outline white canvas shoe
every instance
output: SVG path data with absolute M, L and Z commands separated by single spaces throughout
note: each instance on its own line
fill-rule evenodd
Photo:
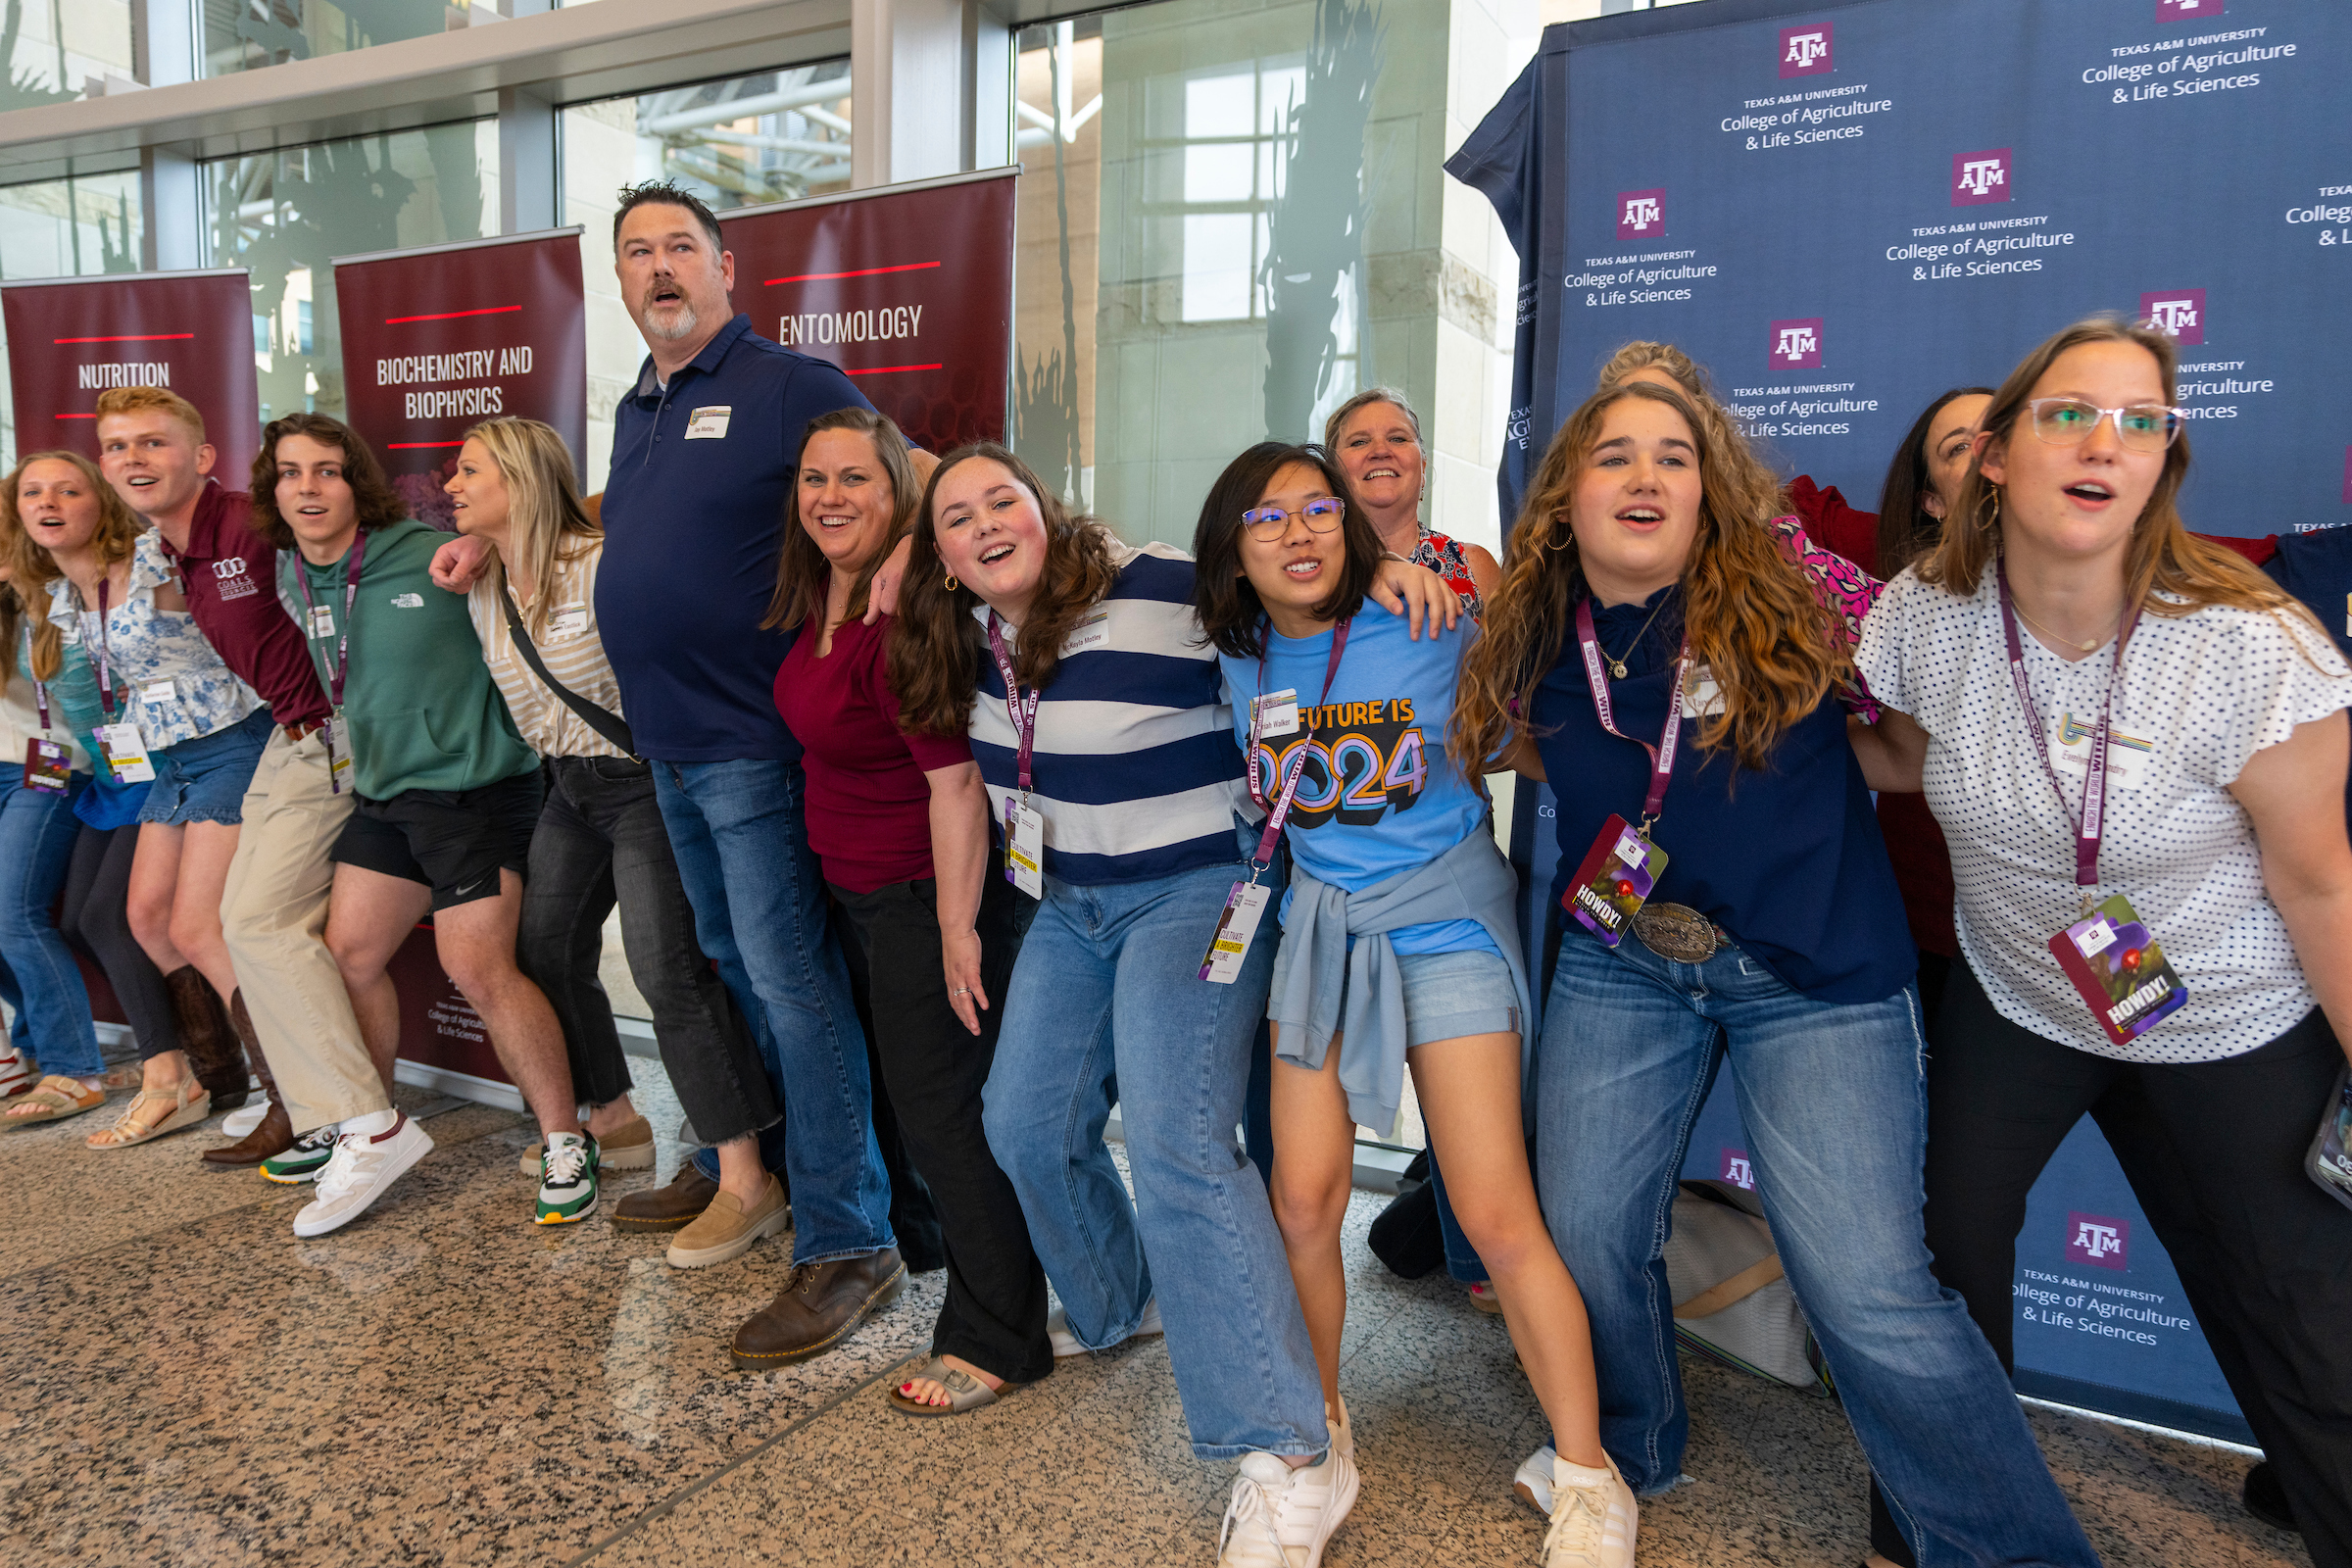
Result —
M 404 1113 L 398 1113 L 394 1126 L 382 1134 L 344 1133 L 338 1138 L 334 1152 L 317 1177 L 318 1199 L 299 1212 L 293 1223 L 294 1234 L 305 1239 L 327 1234 L 356 1219 L 434 1146 L 428 1135 Z
M 1554 1455 L 1552 1478 L 1553 1519 L 1544 1541 L 1541 1568 L 1634 1568 L 1639 1504 L 1611 1462 L 1600 1469 L 1578 1466 Z
M 1293 1468 L 1277 1455 L 1253 1452 L 1243 1457 L 1221 1530 L 1218 1568 L 1318 1568 L 1326 1545 L 1356 1500 L 1360 1483 L 1354 1463 L 1335 1447 L 1318 1466 Z
M 1551 1445 L 1547 1443 L 1521 1464 L 1514 1477 L 1514 1491 L 1521 1499 L 1548 1518 L 1552 1511 L 1552 1477 L 1556 1454 Z

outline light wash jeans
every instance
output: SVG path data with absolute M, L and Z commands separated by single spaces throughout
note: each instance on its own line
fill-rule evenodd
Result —
M 1810 1001 L 1730 944 L 1698 965 L 1662 958 L 1629 937 L 1616 952 L 1575 930 L 1563 940 L 1536 1064 L 1541 1198 L 1556 1246 L 1585 1297 L 1597 1363 L 1603 1444 L 1637 1494 L 1656 1494 L 1679 1479 L 1688 1430 L 1662 1249 L 1690 1134 L 1721 1062 L 1730 1058 L 1759 1193 L 1782 1261 L 1834 1375 L 1847 1417 L 1922 1568 L 1989 1564 L 2095 1568 L 2097 1559 L 2046 1469 L 2000 1364 L 1957 1298 L 1932 1276 L 1922 1221 L 1926 1104 L 1922 1043 L 1910 988 L 1874 1004 L 1838 1004 Z
M 796 1264 L 869 1253 L 895 1245 L 887 1219 L 891 1193 L 872 1129 L 868 1059 L 844 959 L 828 924 L 824 885 L 804 826 L 805 775 L 797 762 L 745 760 L 710 763 L 653 762 L 657 798 L 695 918 L 697 940 L 756 1025 L 754 1034 L 784 1107 L 784 1158 L 794 1216 Z
M 91 1005 L 78 966 L 50 915 L 81 825 L 72 811 L 70 795 L 28 790 L 15 779 L 0 786 L 0 960 L 14 980 L 8 999 L 18 1015 L 12 1038 L 19 1048 L 29 1048 L 43 1074 L 97 1076 L 105 1070 L 93 1024 Z M 74 794 L 85 781 L 75 776 Z
M 1018 1193 L 1033 1244 L 1080 1343 L 1107 1347 L 1132 1334 L 1156 1290 L 1170 1359 L 1198 1457 L 1222 1460 L 1253 1451 L 1315 1456 L 1329 1446 L 1316 1364 L 1264 1183 L 1236 1139 L 1280 932 L 1270 909 L 1233 985 L 1206 983 L 1198 972 L 1233 882 L 1248 871 L 1236 861 L 1132 884 L 1077 886 L 1049 877 L 1007 990 L 1004 1027 L 984 1096 L 989 1146 Z M 1102 1137 L 1114 1099 L 1119 1103 L 1135 1192 L 1133 1204 Z

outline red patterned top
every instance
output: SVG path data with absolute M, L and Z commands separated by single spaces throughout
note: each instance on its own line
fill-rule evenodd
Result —
M 1468 564 L 1463 546 L 1449 537 L 1431 531 L 1424 522 L 1420 527 L 1420 540 L 1410 559 L 1412 564 L 1423 566 L 1443 578 L 1457 596 L 1463 609 L 1475 619 L 1483 619 L 1483 599 Z

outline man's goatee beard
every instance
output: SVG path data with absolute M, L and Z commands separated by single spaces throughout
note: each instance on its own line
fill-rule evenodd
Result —
M 652 308 L 647 311 L 644 329 L 648 335 L 667 341 L 674 341 L 693 334 L 699 325 L 698 317 L 691 305 L 681 302 L 678 306 L 671 325 L 664 327 Z

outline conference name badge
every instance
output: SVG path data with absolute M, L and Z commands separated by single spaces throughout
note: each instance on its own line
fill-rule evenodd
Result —
M 176 701 L 176 690 L 174 681 L 166 679 L 150 683 L 141 689 L 141 698 L 144 703 L 155 706 L 167 705 Z
M 1612 949 L 1618 946 L 1651 892 L 1668 859 L 1664 852 L 1635 831 L 1621 815 L 1610 814 L 1585 858 L 1561 902 L 1571 915 Z
M 339 793 L 343 776 L 351 768 L 353 760 L 350 750 L 350 734 L 347 721 L 339 711 L 320 721 L 319 733 L 329 763 L 330 793 Z
M 1079 621 L 1062 647 L 1061 656 L 1067 658 L 1087 651 L 1108 647 L 1110 638 L 1108 622 L 1110 613 L 1108 605 L 1102 605 L 1091 612 Z
M 328 605 L 318 605 L 309 609 L 308 634 L 310 639 L 316 641 L 331 640 L 336 635 L 332 607 Z
M 28 742 L 23 781 L 24 789 L 63 794 L 69 787 L 69 753 L 64 745 L 36 736 Z
M 2047 945 L 2113 1045 L 2127 1046 L 2185 1004 L 2187 990 L 2127 899 L 2119 894 L 2099 903 L 2084 919 L 2069 925 Z
M 1043 896 L 1042 865 L 1044 823 L 1043 814 L 1016 798 L 1008 797 L 1005 809 L 1006 878 L 1020 892 L 1036 899 Z
M 1253 881 L 1235 882 L 1201 965 L 1198 978 L 1211 983 L 1230 984 L 1236 980 L 1271 895 L 1271 888 Z
M 153 781 L 156 776 L 139 729 L 134 723 L 124 723 L 101 726 L 95 732 L 102 753 L 116 781 L 122 785 Z
M 731 416 L 731 406 L 713 406 L 694 409 L 690 413 L 684 439 L 722 439 L 726 436 Z
M 1293 688 L 1266 693 L 1255 699 L 1258 732 L 1261 738 L 1271 738 L 1293 734 L 1298 730 L 1300 721 L 1297 690 Z
M 574 604 L 562 607 L 549 618 L 547 634 L 549 642 L 566 641 L 584 634 L 588 623 L 588 607 L 584 604 Z
M 2106 770 L 2110 788 L 2128 791 L 2140 788 L 2153 754 L 2153 743 L 2110 728 Z M 2084 723 L 2070 713 L 2062 712 L 2055 743 L 2050 750 L 2051 762 L 2059 771 L 2078 778 L 2087 779 L 2091 743 L 2096 731 L 2096 722 Z

